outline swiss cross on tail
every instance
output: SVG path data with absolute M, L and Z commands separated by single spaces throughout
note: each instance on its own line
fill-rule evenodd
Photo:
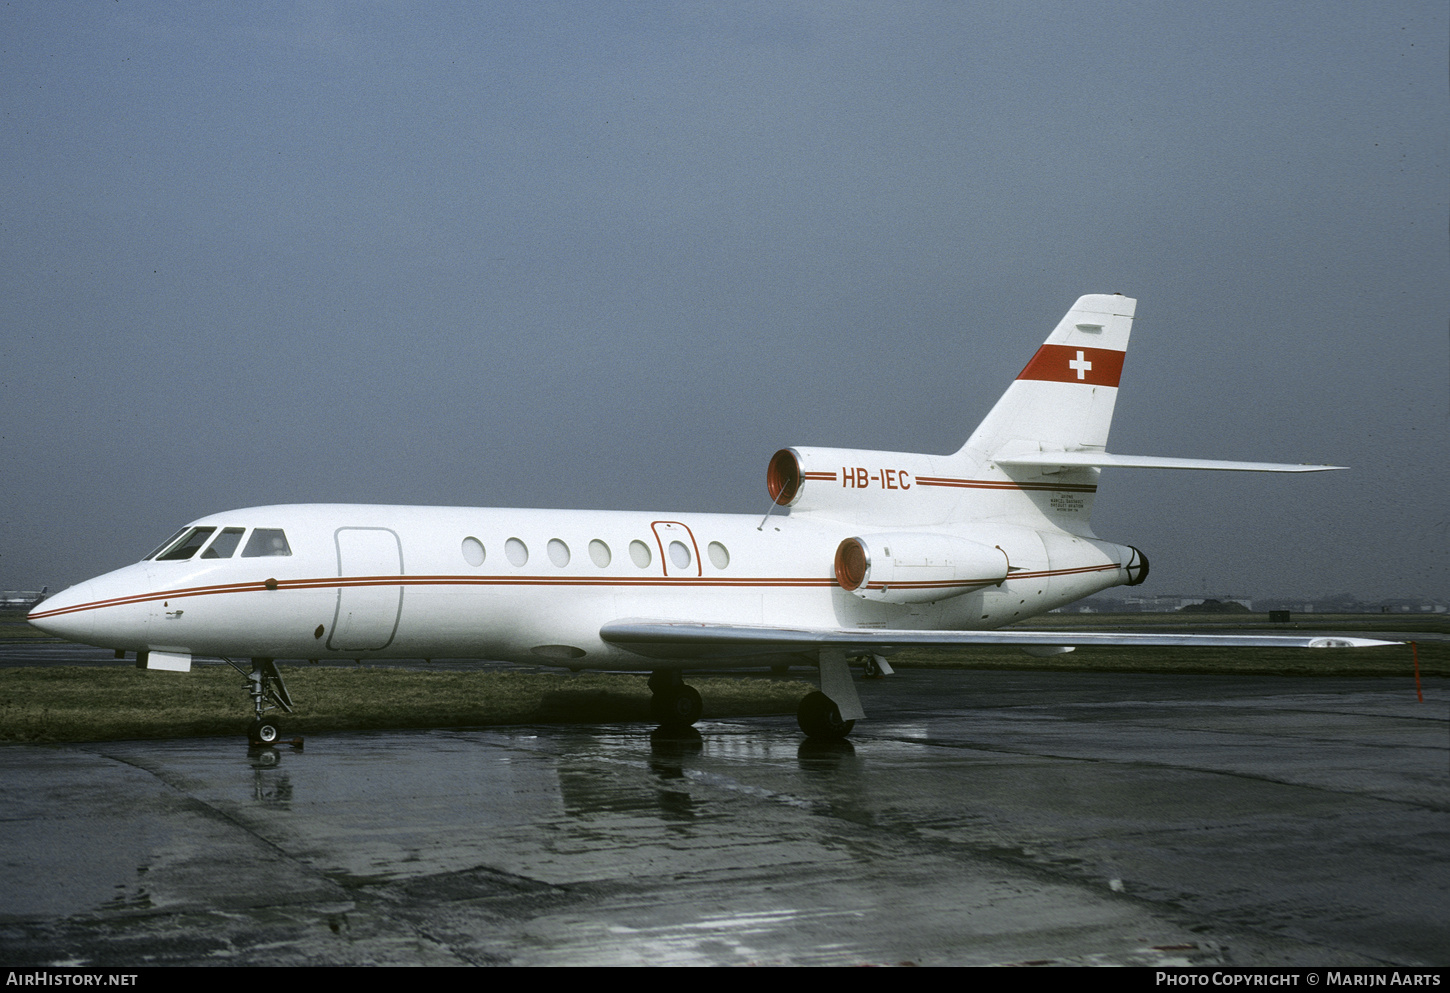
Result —
M 1118 350 L 1050 344 L 1044 344 L 1018 376 L 1018 380 L 1037 380 L 1114 387 L 1118 386 L 1125 353 Z

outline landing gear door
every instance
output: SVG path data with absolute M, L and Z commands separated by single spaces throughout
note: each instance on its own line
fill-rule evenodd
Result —
M 402 608 L 403 588 L 395 579 L 404 573 L 400 540 L 393 530 L 378 528 L 340 528 L 335 533 L 340 584 L 338 591 L 336 612 L 326 647 L 336 651 L 374 651 L 387 647 L 395 636 Z

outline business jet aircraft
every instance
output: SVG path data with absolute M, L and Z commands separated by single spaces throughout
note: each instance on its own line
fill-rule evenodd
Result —
M 252 741 L 273 742 L 280 732 L 267 712 L 293 709 L 275 659 L 487 658 L 566 667 L 650 671 L 654 714 L 666 726 L 689 727 L 701 715 L 701 697 L 680 678 L 689 668 L 810 664 L 819 667 L 821 691 L 805 696 L 797 718 L 808 737 L 843 737 L 863 714 L 847 663 L 852 659 L 889 674 L 888 656 L 902 647 L 1016 644 L 1040 654 L 1091 644 L 1333 647 L 1390 643 L 1316 636 L 1198 635 L 998 630 L 1112 586 L 1142 584 L 1150 567 L 1142 551 L 1097 538 L 1089 525 L 1100 470 L 1107 467 L 1312 472 L 1338 467 L 1109 455 L 1106 445 L 1136 301 L 1117 294 L 1080 297 L 961 449 L 952 455 L 800 447 L 778 450 L 766 469 L 772 511 L 763 518 L 738 515 L 346 505 L 282 505 L 223 512 L 188 524 L 141 561 L 70 588 L 40 603 L 28 616 L 38 628 L 61 638 L 136 653 L 138 666 L 186 671 L 193 656 L 251 657 Z

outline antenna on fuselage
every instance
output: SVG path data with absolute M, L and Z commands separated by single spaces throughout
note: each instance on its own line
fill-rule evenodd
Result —
M 773 499 L 772 499 L 770 507 L 765 514 L 757 528 L 758 531 L 763 531 L 764 526 L 770 515 L 779 504 Z

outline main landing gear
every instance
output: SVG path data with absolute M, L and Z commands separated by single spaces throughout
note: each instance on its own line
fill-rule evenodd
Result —
M 666 729 L 678 730 L 693 726 L 701 718 L 703 707 L 702 699 L 698 691 L 684 683 L 679 670 L 656 670 L 649 678 L 648 684 L 652 692 L 650 704 L 651 717 Z
M 821 741 L 843 740 L 851 732 L 856 721 L 865 716 L 849 668 L 849 661 L 863 662 L 865 671 L 864 678 L 875 679 L 892 674 L 893 670 L 883 656 L 874 654 L 858 655 L 848 658 L 844 649 L 824 648 L 819 651 L 820 691 L 808 694 L 799 703 L 797 717 L 799 726 L 809 739 Z
M 856 720 L 865 717 L 849 667 L 850 661 L 864 664 L 866 678 L 880 678 L 893 672 L 885 658 L 879 655 L 854 655 L 849 660 L 844 650 L 828 648 L 819 651 L 820 690 L 808 694 L 800 701 L 797 714 L 798 724 L 808 738 L 824 741 L 842 740 L 853 730 Z M 651 717 L 666 731 L 688 729 L 698 721 L 702 713 L 702 702 L 699 692 L 683 682 L 679 669 L 658 669 L 651 674 L 648 684 L 652 692 L 650 707 Z
M 809 694 L 802 699 L 798 708 L 798 724 L 808 738 L 831 740 L 844 739 L 854 727 L 855 720 L 843 720 L 839 706 L 824 693 L 817 691 Z

